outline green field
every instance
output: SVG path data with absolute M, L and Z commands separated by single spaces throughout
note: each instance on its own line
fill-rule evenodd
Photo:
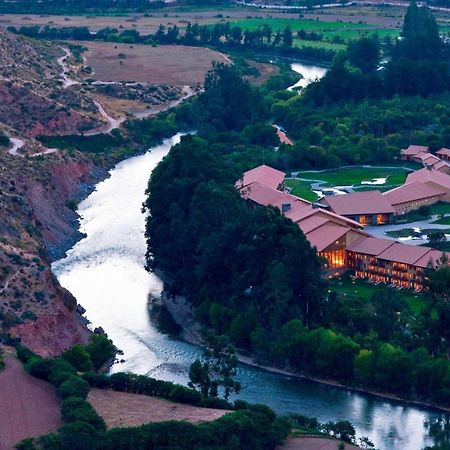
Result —
M 303 179 L 319 181 L 323 181 L 331 185 L 338 186 L 360 185 L 362 181 L 369 180 L 376 178 L 388 178 L 386 184 L 391 185 L 399 185 L 404 183 L 408 172 L 404 167 L 386 169 L 379 167 L 353 167 L 351 168 L 346 168 L 336 169 L 319 172 L 303 171 L 298 173 L 297 177 Z
M 308 19 L 283 19 L 261 18 L 254 19 L 244 19 L 229 22 L 231 26 L 238 26 L 246 30 L 254 31 L 261 27 L 265 24 L 269 25 L 274 32 L 281 31 L 288 27 L 294 32 L 300 30 L 320 32 L 325 31 L 336 31 L 359 30 L 372 30 L 377 28 L 375 26 L 366 24 L 352 23 L 319 21 Z

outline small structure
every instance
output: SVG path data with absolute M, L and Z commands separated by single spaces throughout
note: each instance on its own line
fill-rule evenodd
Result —
M 443 160 L 450 161 L 450 149 L 446 148 L 442 148 L 436 152 L 436 155 Z
M 383 195 L 395 210 L 397 215 L 401 215 L 419 208 L 426 205 L 431 205 L 442 200 L 446 193 L 444 189 L 416 181 L 414 181 L 400 186 L 384 193 Z
M 330 210 L 337 214 L 353 220 L 363 225 L 377 225 L 393 223 L 395 219 L 395 210 L 384 195 L 378 190 L 357 192 L 339 196 L 327 196 L 320 200 L 329 206 Z
M 401 159 L 404 160 L 408 161 L 412 161 L 414 157 L 421 153 L 429 153 L 429 147 L 425 146 L 414 145 L 410 145 L 407 149 L 402 149 L 401 152 Z
M 411 173 L 407 176 L 406 183 L 417 182 L 433 187 L 438 190 L 444 191 L 445 193 L 440 200 L 450 202 L 450 176 L 431 167 L 427 167 Z
M 239 190 L 249 185 L 254 182 L 257 182 L 263 185 L 271 188 L 276 190 L 281 189 L 285 178 L 285 173 L 264 164 L 259 166 L 244 173 L 241 179 L 236 182 L 236 186 Z

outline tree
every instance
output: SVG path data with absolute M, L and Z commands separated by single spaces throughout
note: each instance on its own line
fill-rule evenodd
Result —
M 293 43 L 293 37 L 292 30 L 289 28 L 291 27 L 286 27 L 283 31 L 282 38 L 283 46 L 288 48 L 292 47 Z
M 446 240 L 446 236 L 444 232 L 440 231 L 433 231 L 428 234 L 427 237 L 430 244 L 435 244 L 439 243 L 447 241 Z
M 238 393 L 241 387 L 239 382 L 235 381 L 232 377 L 236 375 L 237 361 L 234 348 L 230 343 L 228 336 L 217 336 L 214 332 L 210 331 L 205 336 L 205 344 L 206 346 L 203 357 L 203 362 L 197 359 L 190 367 L 189 376 L 190 380 L 189 387 L 198 388 L 206 396 L 218 397 L 220 385 L 224 390 L 224 398 L 227 399 L 232 392 Z
M 365 73 L 371 72 L 377 69 L 380 57 L 380 45 L 377 35 L 372 37 L 367 37 L 357 40 L 351 41 L 348 46 L 347 53 L 350 63 L 362 70 Z
M 90 356 L 93 365 L 95 370 L 99 370 L 105 363 L 113 358 L 117 354 L 117 349 L 109 338 L 104 334 L 92 334 L 89 339 L 89 344 L 85 347 Z

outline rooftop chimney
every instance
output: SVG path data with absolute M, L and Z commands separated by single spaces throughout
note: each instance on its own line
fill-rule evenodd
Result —
M 282 204 L 281 211 L 284 215 L 287 212 L 291 209 L 291 204 L 287 203 L 283 203 L 285 204 Z

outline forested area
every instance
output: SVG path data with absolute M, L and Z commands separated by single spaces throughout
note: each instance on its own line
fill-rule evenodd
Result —
M 435 148 L 448 142 L 448 91 L 425 98 L 421 91 L 388 99 L 333 101 L 331 106 L 315 108 L 313 99 L 329 81 L 317 82 L 302 96 L 282 90 L 282 81 L 275 79 L 262 88 L 254 88 L 241 79 L 233 67 L 217 66 L 206 80 L 204 94 L 177 110 L 177 120 L 198 130 L 197 136 L 186 136 L 153 172 L 149 185 L 146 207 L 150 213 L 147 224 L 148 254 L 148 269 L 160 268 L 166 275 L 168 291 L 185 296 L 194 304 L 197 318 L 205 327 L 226 335 L 243 351 L 247 351 L 264 363 L 288 368 L 310 376 L 332 378 L 345 384 L 443 404 L 450 404 L 450 365 L 447 355 L 450 343 L 448 332 L 448 309 L 449 269 L 444 267 L 430 275 L 430 291 L 423 299 L 423 308 L 416 312 L 392 291 L 382 289 L 366 302 L 348 300 L 326 288 L 320 278 L 320 263 L 300 230 L 274 209 L 252 207 L 240 198 L 233 185 L 243 171 L 265 162 L 280 167 L 327 167 L 347 163 L 392 162 L 402 146 L 408 145 L 413 132 L 419 141 Z M 275 118 L 287 128 L 291 136 L 298 137 L 299 143 L 273 151 L 273 133 L 266 124 Z M 324 156 L 315 161 L 314 154 Z

